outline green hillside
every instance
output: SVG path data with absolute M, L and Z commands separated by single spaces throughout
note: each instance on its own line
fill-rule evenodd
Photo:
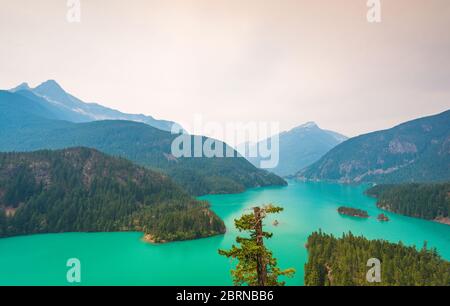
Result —
M 421 218 L 429 220 L 442 220 L 449 217 L 450 209 L 450 183 L 444 183 L 440 184 L 410 184 L 388 185 L 378 185 L 368 189 L 366 193 L 371 196 L 378 198 L 377 205 L 380 208 L 397 213 L 409 216 Z
M 428 250 L 425 245 L 422 250 L 406 246 L 401 243 L 396 244 L 381 240 L 369 240 L 362 236 L 358 238 L 350 233 L 338 238 L 318 231 L 309 236 L 307 243 L 308 255 L 308 260 L 305 266 L 305 285 L 310 286 L 443 286 L 450 286 L 450 262 L 441 259 L 435 250 Z M 367 273 L 372 266 L 368 267 L 367 262 L 373 258 L 380 260 L 380 282 L 367 282 Z
M 126 160 L 110 157 L 93 149 L 81 148 L 74 148 L 60 151 L 42 151 L 27 153 L 0 153 L 0 237 L 42 233 L 77 232 L 141 231 L 152 236 L 157 241 L 166 241 L 192 239 L 224 233 L 225 229 L 224 223 L 210 210 L 207 203 L 195 200 L 183 191 L 167 177 L 159 173 L 137 166 Z

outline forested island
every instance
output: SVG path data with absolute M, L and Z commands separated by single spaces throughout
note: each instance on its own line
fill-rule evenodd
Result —
M 380 221 L 385 222 L 389 221 L 388 215 L 387 217 L 385 214 L 380 214 L 377 216 L 377 220 Z
M 428 220 L 432 220 L 450 225 L 450 220 L 449 216 L 450 208 L 450 183 L 444 183 L 422 184 L 415 183 L 411 184 L 387 185 L 377 185 L 367 190 L 367 195 L 378 198 L 377 205 L 378 207 L 385 210 L 413 217 L 422 218 Z
M 351 217 L 368 218 L 369 216 L 367 212 L 367 211 L 359 209 L 348 207 L 347 207 L 342 206 L 338 208 L 338 213 L 344 215 L 353 216 Z
M 403 245 L 401 242 L 396 244 L 381 240 L 369 240 L 363 237 L 356 237 L 350 233 L 343 235 L 342 239 L 318 231 L 310 235 L 307 242 L 308 261 L 305 265 L 305 285 L 310 286 L 427 286 L 450 285 L 450 262 L 443 260 L 437 253 L 435 249 L 428 250 L 425 245 L 421 250 Z M 381 282 L 368 282 L 366 276 L 369 269 L 366 264 L 370 258 L 375 258 L 381 260 Z
M 58 151 L 41 151 L 29 153 L 0 153 L 0 237 L 42 233 L 83 232 L 139 231 L 151 236 L 153 242 L 184 240 L 210 236 L 225 233 L 225 226 L 222 220 L 210 210 L 207 202 L 196 200 L 176 185 L 171 179 L 164 175 L 133 164 L 127 160 L 111 157 L 92 149 L 82 148 L 75 148 Z

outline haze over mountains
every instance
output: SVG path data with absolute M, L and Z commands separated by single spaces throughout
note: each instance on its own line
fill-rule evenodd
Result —
M 309 122 L 277 135 L 279 139 L 279 161 L 278 166 L 269 170 L 281 176 L 287 176 L 296 174 L 300 170 L 310 165 L 318 160 L 331 149 L 348 138 L 345 136 L 335 132 L 321 129 L 315 122 Z M 252 147 L 266 146 L 265 141 L 270 145 L 274 140 L 274 136 L 255 145 L 245 144 L 250 148 L 246 151 L 251 153 Z M 249 156 L 247 155 L 247 159 L 256 166 L 259 167 L 262 159 L 260 156 L 256 157 Z
M 17 93 L 35 101 L 46 107 L 61 120 L 65 120 L 75 122 L 87 122 L 101 120 L 125 120 L 141 122 L 165 131 L 171 131 L 172 126 L 177 123 L 164 120 L 158 120 L 150 116 L 139 114 L 128 114 L 109 108 L 103 106 L 96 103 L 87 103 L 79 99 L 67 92 L 54 80 L 49 80 L 32 89 L 27 83 L 23 83 L 9 91 Z
M 270 172 L 253 167 L 260 165 L 261 158 L 248 156 L 252 164 L 235 152 L 236 158 L 176 158 L 171 155 L 171 144 L 177 135 L 166 132 L 175 122 L 156 120 L 149 116 L 125 114 L 99 105 L 86 103 L 67 93 L 54 81 L 48 81 L 32 89 L 25 83 L 9 91 L 0 91 L 0 151 L 29 151 L 43 149 L 60 149 L 79 146 L 94 148 L 106 153 L 126 158 L 139 164 L 167 174 L 193 195 L 242 192 L 247 188 L 271 185 L 286 185 L 285 181 Z M 450 179 L 449 136 L 449 111 L 440 114 L 411 121 L 388 130 L 375 132 L 349 139 L 338 133 L 322 129 L 313 122 L 309 122 L 279 135 L 280 155 L 278 167 L 269 170 L 281 176 L 295 176 L 302 179 L 315 180 L 330 180 L 348 183 L 371 182 L 403 182 L 440 181 Z M 191 135 L 192 140 L 198 137 L 203 144 L 209 138 Z M 220 141 L 226 151 L 228 146 Z M 118 120 L 102 120 L 107 118 L 113 118 Z
M 335 147 L 318 161 L 297 174 L 298 178 L 310 180 L 328 180 L 346 183 L 360 183 L 365 182 L 388 183 L 450 181 L 450 109 L 437 115 L 425 117 L 403 123 L 390 129 L 371 133 L 352 138 Z
M 227 158 L 187 157 L 175 158 L 171 153 L 171 144 L 178 135 L 162 130 L 140 122 L 117 120 L 106 120 L 80 123 L 61 120 L 60 107 L 54 108 L 50 102 L 46 102 L 29 90 L 14 92 L 0 91 L 0 151 L 31 151 L 43 149 L 61 149 L 82 146 L 96 149 L 108 154 L 125 158 L 147 167 L 167 174 L 177 183 L 190 193 L 196 195 L 216 193 L 230 193 L 243 192 L 246 188 L 271 185 L 286 185 L 285 181 L 279 177 L 264 170 L 257 169 L 243 157 Z M 209 138 L 198 136 L 189 136 L 192 143 L 199 138 L 202 144 Z M 224 150 L 230 150 L 224 143 Z M 236 157 L 237 152 L 233 151 Z

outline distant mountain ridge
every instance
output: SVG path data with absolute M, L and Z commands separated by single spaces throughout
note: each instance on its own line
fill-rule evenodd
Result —
M 335 132 L 321 129 L 315 122 L 308 122 L 290 130 L 279 134 L 279 164 L 274 168 L 269 170 L 280 176 L 288 176 L 296 174 L 300 170 L 310 165 L 318 160 L 331 149 L 347 139 L 347 137 Z M 262 157 L 254 157 L 246 155 L 247 159 L 254 165 L 259 167 Z M 263 145 L 264 140 L 255 145 L 245 144 L 246 148 Z M 266 140 L 270 145 L 274 138 L 272 137 Z
M 108 154 L 125 158 L 138 164 L 167 174 L 177 183 L 193 195 L 199 195 L 217 193 L 233 193 L 242 192 L 247 188 L 272 185 L 286 185 L 285 181 L 274 174 L 258 169 L 242 157 L 228 158 L 187 157 L 175 158 L 171 153 L 171 144 L 178 135 L 152 127 L 146 124 L 137 122 L 112 120 L 77 123 L 59 120 L 57 115 L 50 113 L 46 107 L 20 94 L 0 90 L 0 151 L 32 151 L 44 149 L 63 149 L 73 147 L 86 147 L 93 148 Z M 199 137 L 203 143 L 209 138 L 198 136 L 188 136 L 193 140 Z M 223 150 L 228 150 L 225 144 Z
M 301 179 L 312 180 L 328 180 L 346 183 L 360 183 L 365 182 L 388 183 L 450 181 L 450 109 L 442 113 L 409 121 L 387 130 L 379 131 L 352 138 L 335 147 L 318 161 L 312 165 L 300 171 L 296 176 Z
M 23 83 L 16 87 L 10 90 L 10 92 L 21 94 L 32 100 L 37 101 L 42 104 L 47 104 L 47 108 L 53 113 L 58 115 L 60 120 L 66 120 L 79 123 L 101 120 L 126 120 L 144 123 L 162 130 L 171 131 L 173 125 L 178 124 L 170 121 L 162 120 L 158 120 L 152 117 L 141 114 L 127 114 L 101 105 L 96 103 L 87 103 L 79 99 L 67 92 L 54 80 L 49 80 L 32 89 L 27 83 Z

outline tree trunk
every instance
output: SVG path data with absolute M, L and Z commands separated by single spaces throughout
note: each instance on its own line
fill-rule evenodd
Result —
M 259 247 L 261 251 L 257 255 L 257 268 L 258 286 L 267 286 L 267 265 L 265 261 L 265 257 L 263 253 L 264 247 L 263 237 L 262 222 L 261 209 L 258 207 L 254 207 L 254 214 L 256 223 L 255 227 L 256 235 L 256 242 Z

